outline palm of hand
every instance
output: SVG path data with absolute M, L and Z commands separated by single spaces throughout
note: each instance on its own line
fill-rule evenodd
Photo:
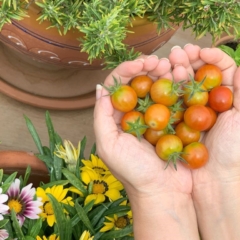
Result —
M 186 169 L 183 165 L 179 164 L 177 172 L 171 164 L 165 170 L 166 163 L 160 159 L 157 155 L 153 146 L 143 139 L 140 141 L 135 137 L 127 133 L 119 133 L 118 131 L 114 142 L 112 142 L 110 147 L 111 151 L 112 158 L 114 159 L 114 166 L 112 170 L 115 175 L 124 183 L 130 184 L 132 186 L 140 192 L 147 194 L 152 194 L 157 188 L 160 193 L 173 192 L 185 193 L 190 194 L 192 190 L 192 178 L 190 170 Z M 118 167 L 116 171 L 116 164 Z

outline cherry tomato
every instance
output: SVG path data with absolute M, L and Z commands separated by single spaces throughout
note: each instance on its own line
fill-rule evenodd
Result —
M 155 146 L 160 137 L 166 134 L 167 134 L 167 130 L 165 129 L 157 131 L 150 128 L 148 128 L 144 134 L 144 138 L 150 143 Z
M 210 130 L 214 125 L 216 123 L 217 117 L 217 113 L 211 108 L 207 106 L 206 105 L 207 108 L 210 112 L 211 118 L 211 122 L 210 126 L 206 129 L 206 131 Z
M 159 104 L 153 104 L 147 109 L 144 115 L 144 118 L 147 125 L 154 130 L 158 130 L 156 131 L 162 130 L 167 127 L 168 124 L 170 119 L 170 111 L 165 105 Z
M 184 122 L 181 122 L 176 126 L 175 131 L 176 136 L 177 136 L 182 140 L 183 146 L 185 146 L 193 142 L 195 142 L 199 141 L 201 135 L 200 132 L 201 131 L 195 130 L 191 128 Z
M 149 76 L 145 75 L 141 75 L 133 78 L 130 84 L 130 86 L 134 89 L 136 93 L 139 98 L 144 98 L 150 91 L 150 89 L 153 83 L 153 81 Z
M 203 80 L 205 78 L 203 85 L 208 89 L 206 90 L 210 90 L 213 88 L 217 86 L 220 86 L 222 82 L 222 73 L 220 69 L 216 66 L 211 64 L 205 64 L 197 70 L 195 76 L 195 80 L 199 82 Z
M 168 79 L 162 78 L 154 82 L 152 86 L 151 85 L 150 93 L 151 99 L 156 103 L 162 104 L 166 106 L 170 106 L 176 103 L 178 99 L 178 97 L 179 85 Z
M 209 94 L 209 106 L 214 110 L 218 112 L 223 112 L 228 110 L 232 107 L 233 99 L 233 94 L 231 90 L 228 87 L 224 86 L 219 86 L 212 89 Z
M 199 168 L 203 166 L 207 163 L 209 156 L 208 151 L 206 147 L 203 143 L 199 142 L 193 142 L 183 148 L 181 156 L 187 163 L 183 162 L 182 162 L 184 166 L 190 169 L 195 169 Z
M 211 117 L 210 112 L 207 108 L 206 106 L 200 105 L 193 105 L 186 109 L 185 113 L 184 114 L 184 122 L 191 128 L 200 131 L 205 131 L 210 126 L 211 122 Z
M 181 140 L 178 136 L 174 135 L 170 135 L 169 134 L 165 135 L 162 135 L 164 136 L 160 137 L 155 147 L 157 155 L 164 161 L 168 161 L 168 163 L 172 161 L 174 165 L 174 166 L 176 170 L 176 161 L 178 160 L 178 156 L 180 156 L 181 151 L 182 153 L 183 145 Z
M 145 124 L 144 117 L 144 116 L 141 112 L 135 111 L 131 111 L 124 114 L 121 120 L 121 126 L 122 130 L 131 134 L 135 136 L 139 137 L 144 134 L 147 128 Z
M 198 104 L 205 105 L 207 104 L 208 100 L 208 93 L 206 87 L 202 85 L 200 86 L 196 86 L 200 84 L 199 83 L 197 84 L 196 85 L 195 90 L 194 88 L 193 85 L 195 85 L 193 82 L 189 82 L 185 85 L 184 89 L 184 93 L 183 97 L 184 103 L 187 107 Z M 190 88 L 186 88 L 189 87 L 190 87 Z

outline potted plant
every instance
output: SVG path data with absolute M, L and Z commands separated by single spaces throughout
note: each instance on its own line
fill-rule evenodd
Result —
M 240 23 L 240 18 L 239 16 L 240 6 L 237 0 L 232 0 L 227 2 L 204 0 L 206 1 L 178 0 L 159 1 L 155 0 L 141 0 L 137 1 L 133 0 L 112 1 L 106 0 L 93 0 L 89 1 L 79 0 L 74 1 L 70 0 L 65 1 L 61 0 L 35 0 L 31 1 L 23 0 L 1 0 L 0 17 L 1 39 L 4 41 L 10 40 L 13 46 L 30 55 L 43 60 L 45 56 L 49 61 L 68 66 L 86 67 L 100 66 L 100 68 L 113 68 L 121 62 L 127 60 L 136 58 L 140 53 L 138 50 L 139 45 L 145 45 L 146 41 L 150 44 L 150 42 L 155 42 L 155 46 L 147 50 L 142 50 L 143 53 L 151 53 L 167 41 L 173 33 L 166 32 L 166 29 L 170 30 L 176 26 L 182 25 L 183 29 L 191 28 L 196 38 L 200 38 L 207 33 L 211 34 L 214 40 L 224 32 L 229 32 L 229 28 L 233 27 L 235 33 L 239 34 L 237 27 Z M 60 57 L 61 54 L 55 53 L 55 47 L 65 49 L 65 55 L 68 51 L 75 50 L 83 54 L 79 57 Z M 20 30 L 31 36 L 30 41 L 39 40 L 40 45 L 28 47 L 29 40 L 23 40 Z M 167 36 L 164 41 L 155 41 L 156 36 L 152 35 L 154 31 Z M 42 43 L 47 43 L 51 46 L 47 49 Z M 63 40 L 57 40 L 57 35 L 61 35 Z M 55 29 L 51 36 L 50 29 Z M 135 37 L 135 42 L 130 40 Z M 141 27 L 147 24 L 147 28 Z M 146 36 L 152 36 L 147 40 Z M 140 33 L 136 33 L 139 29 Z

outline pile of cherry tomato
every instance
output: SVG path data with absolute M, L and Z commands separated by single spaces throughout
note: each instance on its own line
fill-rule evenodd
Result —
M 181 161 L 187 168 L 194 169 L 199 168 L 206 164 L 209 156 L 208 150 L 204 144 L 200 142 L 201 133 L 208 131 L 213 127 L 217 119 L 219 113 L 229 110 L 232 106 L 233 100 L 233 95 L 231 90 L 227 87 L 222 85 L 222 72 L 216 65 L 206 64 L 197 70 L 194 77 L 190 75 L 190 81 L 181 81 L 177 82 L 165 78 L 161 78 L 155 81 L 146 75 L 137 76 L 132 79 L 128 85 L 122 85 L 120 80 L 114 79 L 115 85 L 107 88 L 110 93 L 112 103 L 115 109 L 124 112 L 121 122 L 122 130 L 135 136 L 140 140 L 144 138 L 155 147 L 156 153 L 162 160 L 167 162 L 166 168 L 171 161 L 177 170 L 177 161 Z

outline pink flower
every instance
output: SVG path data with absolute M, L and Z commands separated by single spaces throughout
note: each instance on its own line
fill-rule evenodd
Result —
M 8 198 L 9 197 L 5 194 L 2 194 L 2 188 L 0 188 L 0 220 L 3 220 L 3 215 L 6 214 L 9 209 L 8 205 L 4 204 L 5 203 L 7 202 Z
M 40 214 L 42 210 L 41 209 L 42 203 L 40 198 L 36 199 L 35 195 L 36 193 L 35 188 L 32 188 L 32 184 L 29 184 L 21 189 L 20 188 L 20 180 L 18 179 L 14 179 L 16 180 L 12 183 L 7 192 L 8 198 L 9 198 L 7 203 L 9 207 L 9 212 L 13 209 L 15 212 L 20 225 L 21 226 L 22 226 L 25 220 L 25 218 L 34 219 L 38 219 Z
M 4 240 L 8 238 L 9 236 L 8 232 L 6 232 L 8 231 L 4 229 L 0 229 L 0 240 Z

